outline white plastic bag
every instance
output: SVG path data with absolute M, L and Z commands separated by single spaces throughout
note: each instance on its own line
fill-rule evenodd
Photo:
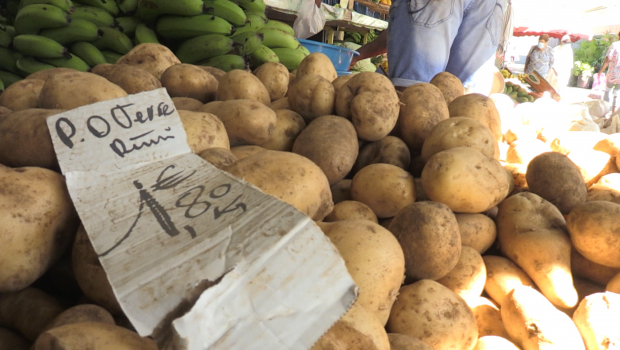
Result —
M 298 15 L 293 25 L 296 38 L 305 39 L 318 33 L 324 28 L 326 21 L 325 14 L 318 8 L 313 0 L 302 0 Z

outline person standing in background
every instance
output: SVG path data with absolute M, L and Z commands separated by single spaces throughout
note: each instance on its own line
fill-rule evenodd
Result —
M 562 89 L 568 85 L 570 80 L 572 70 L 574 63 L 574 55 L 572 47 L 571 39 L 569 35 L 564 35 L 561 40 L 560 45 L 556 46 L 553 51 L 555 63 L 554 66 L 556 72 L 558 76 L 558 88 Z
M 613 91 L 614 99 L 613 104 L 615 107 L 616 98 L 620 89 L 620 40 L 612 43 L 608 49 L 605 59 L 601 68 L 598 73 L 603 73 L 608 67 L 608 71 L 606 77 L 607 84 L 606 89 L 604 96 L 604 101 L 610 102 L 610 97 L 609 95 L 613 87 Z M 617 110 L 617 108 L 613 110 L 614 114 Z M 620 31 L 618 35 L 620 38 Z
M 531 74 L 535 70 L 544 78 L 546 78 L 548 74 L 552 69 L 554 65 L 554 56 L 553 51 L 549 46 L 548 48 L 549 35 L 545 34 L 539 36 L 538 45 L 532 47 L 527 56 L 524 68 L 524 74 Z

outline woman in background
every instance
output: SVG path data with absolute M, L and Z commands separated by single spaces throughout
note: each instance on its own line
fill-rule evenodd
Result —
M 548 47 L 549 35 L 544 34 L 539 37 L 538 45 L 531 48 L 527 56 L 524 68 L 524 73 L 531 74 L 534 70 L 538 72 L 540 76 L 548 80 L 549 73 L 553 72 L 557 75 L 553 68 L 554 62 L 554 54 L 552 49 Z

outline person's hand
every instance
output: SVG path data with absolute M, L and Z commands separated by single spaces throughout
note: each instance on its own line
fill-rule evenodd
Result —
M 359 57 L 361 56 L 358 55 L 353 57 L 349 67 L 350 68 L 356 64 L 360 59 Z

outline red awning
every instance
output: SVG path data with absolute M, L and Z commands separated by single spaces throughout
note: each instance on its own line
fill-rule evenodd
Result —
M 543 34 L 547 34 L 551 37 L 555 38 L 560 39 L 565 35 L 569 35 L 571 37 L 571 41 L 575 42 L 581 39 L 590 40 L 590 36 L 586 34 L 569 32 L 568 30 L 560 29 L 549 29 L 530 27 L 515 27 L 513 31 L 513 36 L 539 36 Z

